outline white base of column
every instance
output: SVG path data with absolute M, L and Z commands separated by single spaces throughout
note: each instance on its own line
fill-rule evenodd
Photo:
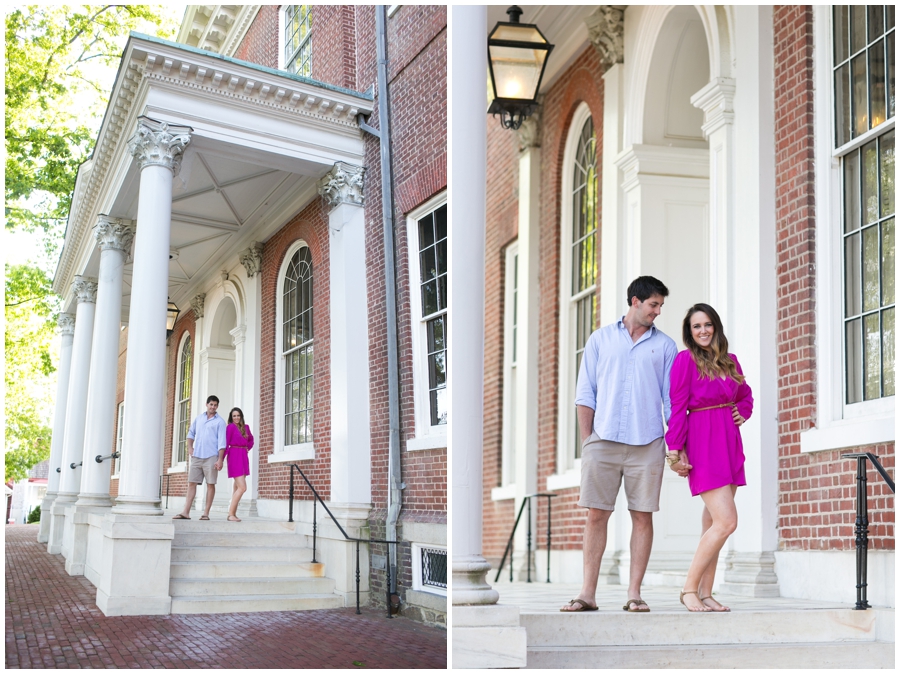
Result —
M 56 499 L 57 495 L 54 491 L 52 494 L 48 493 L 41 502 L 41 517 L 37 540 L 40 544 L 49 542 L 50 524 L 52 516 L 51 512 L 52 506 Z
M 50 529 L 48 537 L 48 553 L 53 554 L 61 554 L 63 547 L 63 540 L 65 528 L 66 512 L 66 508 L 74 504 L 74 498 L 65 499 L 63 494 L 58 494 L 51 508 L 51 514 Z
M 526 629 L 519 624 L 519 607 L 494 604 L 487 606 L 452 606 L 453 637 L 452 642 L 452 663 L 454 668 L 524 668 L 527 663 L 527 644 Z M 453 595 L 456 600 L 456 590 L 454 585 Z
M 115 504 L 112 509 L 113 514 L 125 516 L 161 516 L 165 513 L 161 507 L 161 502 L 158 498 L 150 501 L 136 497 L 120 496 L 116 498 Z
M 725 569 L 723 581 L 718 589 L 724 594 L 758 597 L 777 597 L 781 596 L 777 577 L 775 573 L 775 557 L 773 552 L 736 552 L 732 551 L 725 556 Z
M 91 507 L 108 508 L 113 505 L 112 499 L 107 492 L 94 494 L 88 493 L 80 493 L 76 501 L 76 505 L 80 507 Z
M 174 524 L 169 520 L 153 516 L 129 516 L 111 512 L 102 518 L 102 554 L 99 560 L 99 581 L 97 585 L 97 605 L 105 615 L 156 615 L 169 613 L 171 608 L 169 589 L 172 541 L 174 537 Z M 92 563 L 97 556 L 93 553 L 89 553 Z M 96 515 L 93 522 L 97 523 Z M 97 539 L 92 537 L 92 543 Z
M 856 550 L 839 551 L 801 550 L 789 550 L 774 552 L 782 597 L 840 602 L 853 605 L 856 601 Z M 869 550 L 867 554 L 867 598 L 871 606 L 895 608 L 895 552 L 891 550 Z
M 452 593 L 454 605 L 486 605 L 495 604 L 499 599 L 499 593 L 486 582 L 486 575 L 490 570 L 490 565 L 480 554 L 462 557 L 452 557 Z
M 66 560 L 65 569 L 70 576 L 78 576 L 85 575 L 85 564 L 87 557 L 90 524 L 89 519 L 92 514 L 105 514 L 110 508 L 87 507 L 77 504 L 66 508 L 66 528 L 64 532 L 63 548 L 67 554 L 64 555 Z

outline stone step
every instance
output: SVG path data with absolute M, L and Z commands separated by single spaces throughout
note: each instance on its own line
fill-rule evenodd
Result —
M 256 548 L 216 546 L 186 546 L 172 548 L 171 557 L 173 564 L 178 562 L 251 562 L 292 563 L 310 563 L 312 558 L 312 549 L 303 547 L 260 547 Z
M 258 533 L 249 531 L 217 532 L 182 532 L 176 529 L 173 541 L 173 548 L 207 546 L 252 548 L 265 547 L 286 547 L 303 548 L 307 547 L 307 536 L 290 533 Z
M 528 647 L 526 668 L 535 669 L 590 668 L 632 669 L 682 668 L 686 669 L 776 668 L 780 669 L 797 668 L 894 668 L 894 644 L 881 642 L 845 642 L 833 643 L 808 642 L 783 644 L 738 644 L 659 646 Z M 686 636 L 690 630 L 685 627 L 679 631 Z M 649 636 L 650 632 L 640 631 Z
M 344 604 L 342 598 L 333 594 L 322 593 L 318 594 L 300 594 L 276 596 L 268 595 L 238 595 L 188 597 L 172 597 L 171 614 L 201 614 L 309 610 L 342 608 Z
M 281 577 L 265 578 L 251 578 L 220 577 L 212 579 L 170 578 L 170 593 L 171 597 L 199 597 L 232 596 L 327 594 L 334 592 L 335 584 L 333 579 L 317 577 L 285 578 Z
M 809 610 L 744 610 L 727 613 L 696 613 L 665 611 L 640 614 L 608 611 L 574 613 L 521 613 L 519 623 L 527 629 L 528 648 L 571 649 L 585 647 L 592 648 L 603 647 L 698 646 L 755 644 L 861 642 L 892 641 L 894 631 L 894 611 L 889 609 L 876 609 L 857 611 L 846 608 Z
M 214 516 L 209 520 L 201 521 L 195 516 L 190 520 L 173 520 L 176 535 L 184 533 L 227 533 L 232 534 L 259 533 L 287 533 L 292 534 L 296 532 L 298 523 L 284 521 L 253 519 L 247 518 L 240 522 L 229 522 L 224 517 L 218 518 Z
M 227 561 L 220 560 L 212 561 L 176 561 L 171 564 L 170 579 L 252 578 L 285 578 L 324 577 L 324 563 L 299 562 L 247 561 L 243 560 Z

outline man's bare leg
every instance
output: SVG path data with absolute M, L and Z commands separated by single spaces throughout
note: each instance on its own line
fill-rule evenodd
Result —
M 189 518 L 190 510 L 191 510 L 196 493 L 197 485 L 196 483 L 188 482 L 187 492 L 185 499 L 185 506 L 181 514 L 185 518 Z
M 632 519 L 632 531 L 630 545 L 631 554 L 629 587 L 627 597 L 629 599 L 641 600 L 641 586 L 647 567 L 652 546 L 653 536 L 652 512 L 629 511 Z
M 613 511 L 589 508 L 585 528 L 583 542 L 583 556 L 584 572 L 583 587 L 577 598 L 592 606 L 596 606 L 596 591 L 603 552 L 606 546 L 608 521 Z M 561 608 L 566 611 L 579 610 L 580 606 L 567 605 Z
M 207 483 L 207 493 L 205 505 L 204 510 L 204 517 L 208 517 L 210 512 L 211 506 L 212 505 L 216 489 L 215 484 L 211 484 Z

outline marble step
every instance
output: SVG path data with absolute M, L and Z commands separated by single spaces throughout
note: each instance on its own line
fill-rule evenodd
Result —
M 549 647 L 528 647 L 526 668 L 533 669 L 576 668 L 635 669 L 679 668 L 690 669 L 779 668 L 851 668 L 894 669 L 894 643 L 876 642 L 851 642 L 833 643 L 807 642 L 797 643 L 643 646 Z
M 811 610 L 745 610 L 722 613 L 654 612 L 642 614 L 606 611 L 574 613 L 521 613 L 520 622 L 527 630 L 529 648 L 569 649 L 574 648 L 676 646 L 701 646 L 754 644 L 862 642 L 894 641 L 894 611 L 890 609 L 872 609 L 865 611 L 853 611 L 849 607 Z
M 173 561 L 171 565 L 170 578 L 175 579 L 250 578 L 319 578 L 324 577 L 324 564 L 320 563 L 302 562 L 254 561 L 241 560 L 227 561 L 222 560 L 210 561 Z
M 181 546 L 171 548 L 171 560 L 173 564 L 181 562 L 256 562 L 311 563 L 312 555 L 312 549 L 304 547 L 264 547 L 198 546 Z
M 344 604 L 342 598 L 333 594 L 322 593 L 320 594 L 301 594 L 274 596 L 270 595 L 250 595 L 238 596 L 234 595 L 191 597 L 172 597 L 171 614 L 200 614 L 308 610 L 342 608 Z
M 191 520 L 173 520 L 176 535 L 184 533 L 223 533 L 234 534 L 257 533 L 283 533 L 292 534 L 296 532 L 298 523 L 284 521 L 253 519 L 247 518 L 240 522 L 228 522 L 224 516 L 220 518 L 214 515 L 210 520 L 200 521 L 197 516 L 193 515 Z
M 251 548 L 264 547 L 307 547 L 307 536 L 290 533 L 260 533 L 248 531 L 193 532 L 183 532 L 176 529 L 173 541 L 173 547 L 191 547 L 206 546 Z
M 235 596 L 325 594 L 332 593 L 336 587 L 333 579 L 317 577 L 286 578 L 282 577 L 264 578 L 253 578 L 220 577 L 207 579 L 175 578 L 170 579 L 170 595 L 174 597 L 198 597 Z

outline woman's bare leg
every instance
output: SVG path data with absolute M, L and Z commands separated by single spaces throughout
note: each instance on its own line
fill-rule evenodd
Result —
M 730 609 L 711 597 L 716 571 L 719 553 L 717 551 L 715 556 L 703 573 L 700 580 L 698 592 L 699 596 L 707 598 L 704 602 L 707 606 L 717 612 L 724 612 Z M 705 534 L 712 524 L 712 517 L 709 512 L 708 508 L 704 506 L 702 518 L 702 533 Z M 731 485 L 732 493 L 733 498 L 737 490 L 737 485 Z
M 684 602 L 690 611 L 710 611 L 708 607 L 700 601 L 698 591 L 703 577 L 708 574 L 711 564 L 713 577 L 719 553 L 727 539 L 737 527 L 737 515 L 734 499 L 734 485 L 727 485 L 720 488 L 710 490 L 701 494 L 705 507 L 711 518 L 710 526 L 704 531 L 690 567 L 683 592 L 692 592 L 684 597 Z
M 236 476 L 234 480 L 233 492 L 229 512 L 228 519 L 232 521 L 240 521 L 237 517 L 236 513 L 240 500 L 247 489 L 245 476 Z

